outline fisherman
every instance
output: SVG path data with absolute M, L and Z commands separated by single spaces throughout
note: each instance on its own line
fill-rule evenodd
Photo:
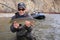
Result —
M 17 40 L 21 40 L 22 37 L 25 37 L 29 40 L 33 40 L 33 36 L 31 34 L 32 29 L 32 25 L 30 21 L 26 20 L 24 25 L 20 24 L 15 21 L 13 22 L 10 28 L 13 33 L 17 32 L 16 33 L 17 37 Z M 16 13 L 15 14 L 12 18 L 12 20 L 16 19 L 17 18 L 23 18 L 27 17 L 31 18 L 26 12 L 26 5 L 22 2 L 20 3 L 18 3 L 18 12 Z M 23 39 L 22 38 L 22 40 L 23 40 Z

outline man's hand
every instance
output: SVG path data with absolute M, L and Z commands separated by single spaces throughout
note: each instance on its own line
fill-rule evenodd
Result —
M 31 22 L 29 21 L 25 21 L 25 25 L 28 27 L 32 26 L 31 25 Z
M 15 20 L 13 24 L 14 28 L 18 29 L 17 28 L 19 27 L 19 25 Z

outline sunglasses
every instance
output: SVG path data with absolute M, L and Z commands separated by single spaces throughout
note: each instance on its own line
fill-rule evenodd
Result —
M 19 9 L 20 12 L 21 10 L 24 11 L 26 9 Z

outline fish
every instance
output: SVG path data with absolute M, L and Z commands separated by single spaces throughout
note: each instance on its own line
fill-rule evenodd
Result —
M 14 21 L 15 21 L 20 24 L 24 24 L 26 22 L 24 21 L 29 21 L 33 23 L 36 22 L 36 19 L 26 18 L 17 18 L 12 20 L 11 19 L 10 23 L 14 23 Z

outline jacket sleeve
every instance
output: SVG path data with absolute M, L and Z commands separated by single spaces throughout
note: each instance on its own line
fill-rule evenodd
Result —
M 27 27 L 27 31 L 29 34 L 32 30 L 32 28 L 31 27 Z
M 13 26 L 13 23 L 10 27 L 11 32 L 14 32 L 12 33 L 16 32 L 16 30 Z

